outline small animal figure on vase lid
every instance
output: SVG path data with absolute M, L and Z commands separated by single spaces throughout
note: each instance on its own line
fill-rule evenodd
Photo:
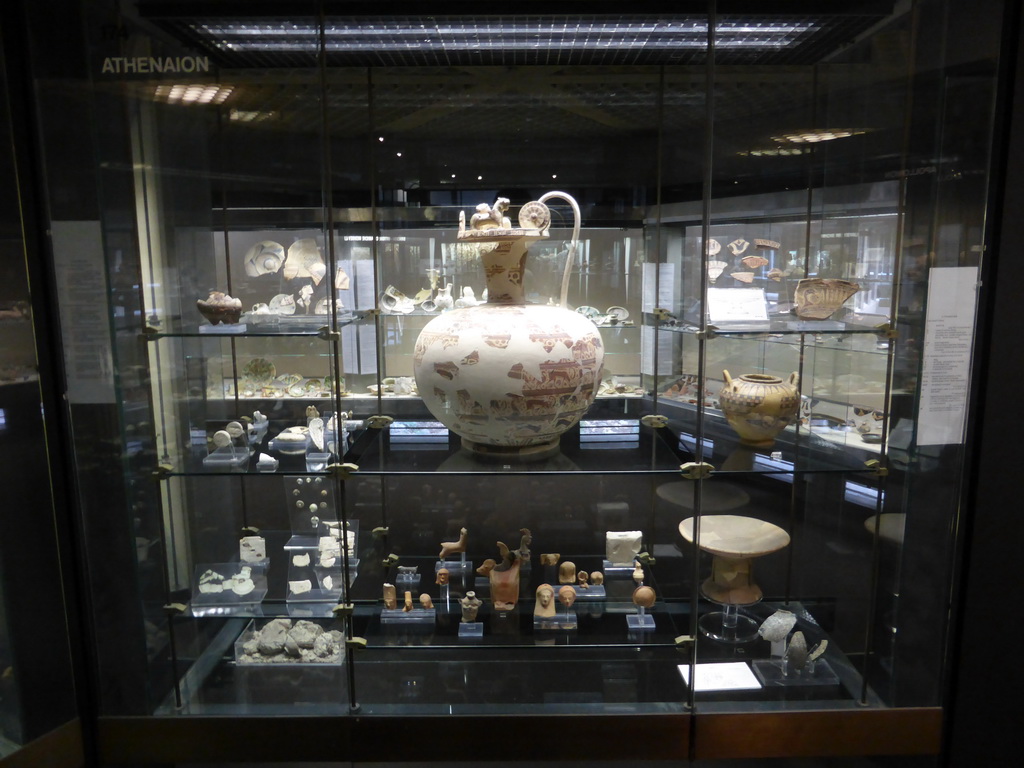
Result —
M 520 546 L 515 552 L 518 559 L 525 562 L 530 561 L 531 557 L 531 553 L 529 547 L 532 542 L 532 536 L 530 530 L 526 528 L 520 528 L 521 537 Z
M 443 561 L 450 555 L 463 553 L 466 551 L 468 530 L 464 527 L 460 529 L 460 538 L 456 541 L 442 542 L 439 559 Z
M 643 583 L 645 575 L 642 565 L 639 561 L 635 561 L 635 565 L 633 573 L 632 578 L 638 585 Z

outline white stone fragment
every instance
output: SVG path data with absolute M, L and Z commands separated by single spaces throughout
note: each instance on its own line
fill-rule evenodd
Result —
M 266 559 L 266 543 L 264 538 L 260 536 L 247 536 L 240 539 L 239 552 L 240 562 L 253 563 L 261 562 Z

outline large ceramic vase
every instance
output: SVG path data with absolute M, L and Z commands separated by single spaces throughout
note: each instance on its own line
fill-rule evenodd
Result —
M 720 406 L 732 428 L 739 434 L 742 443 L 757 447 L 768 447 L 773 444 L 776 436 L 797 418 L 800 400 L 798 373 L 792 373 L 787 381 L 775 376 L 764 374 L 746 374 L 733 378 L 728 371 L 723 371 L 725 384 L 719 395 Z
M 544 454 L 557 448 L 560 435 L 577 423 L 594 400 L 603 365 L 603 347 L 599 331 L 590 319 L 564 307 L 567 281 L 563 279 L 562 306 L 526 304 L 523 281 L 529 244 L 547 237 L 551 217 L 543 201 L 556 196 L 570 201 L 577 218 L 567 271 L 571 267 L 579 226 L 579 210 L 574 200 L 562 193 L 550 193 L 522 207 L 517 229 L 503 216 L 508 202 L 500 198 L 493 209 L 481 204 L 468 227 L 462 214 L 458 242 L 478 244 L 484 267 L 488 300 L 486 304 L 448 311 L 429 322 L 417 339 L 414 354 L 414 371 L 419 393 L 428 409 L 441 423 L 460 436 L 464 447 L 477 453 L 507 455 Z

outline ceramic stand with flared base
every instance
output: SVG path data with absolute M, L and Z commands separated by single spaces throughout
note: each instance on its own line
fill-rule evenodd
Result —
M 700 549 L 712 555 L 712 574 L 702 583 L 701 592 L 709 600 L 722 606 L 724 610 L 707 613 L 699 619 L 698 626 L 705 635 L 720 642 L 735 643 L 749 642 L 757 637 L 758 622 L 742 613 L 740 607 L 757 604 L 762 599 L 762 591 L 753 578 L 753 560 L 781 549 L 789 544 L 790 537 L 782 528 L 755 518 L 735 515 L 708 515 L 700 517 L 699 536 L 695 535 L 695 518 L 687 518 L 679 524 L 680 534 L 689 542 L 696 542 Z

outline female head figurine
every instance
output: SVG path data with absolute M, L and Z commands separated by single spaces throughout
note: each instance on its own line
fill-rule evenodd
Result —
M 445 568 L 440 568 L 436 573 L 436 584 L 444 586 L 449 584 L 450 572 Z
M 572 586 L 567 585 L 560 588 L 558 595 L 559 601 L 568 609 L 573 605 L 576 599 L 576 591 Z
M 549 584 L 544 583 L 537 587 L 536 594 L 536 600 L 534 613 L 535 617 L 551 617 L 555 615 L 555 606 L 554 602 L 555 592 L 553 587 Z

